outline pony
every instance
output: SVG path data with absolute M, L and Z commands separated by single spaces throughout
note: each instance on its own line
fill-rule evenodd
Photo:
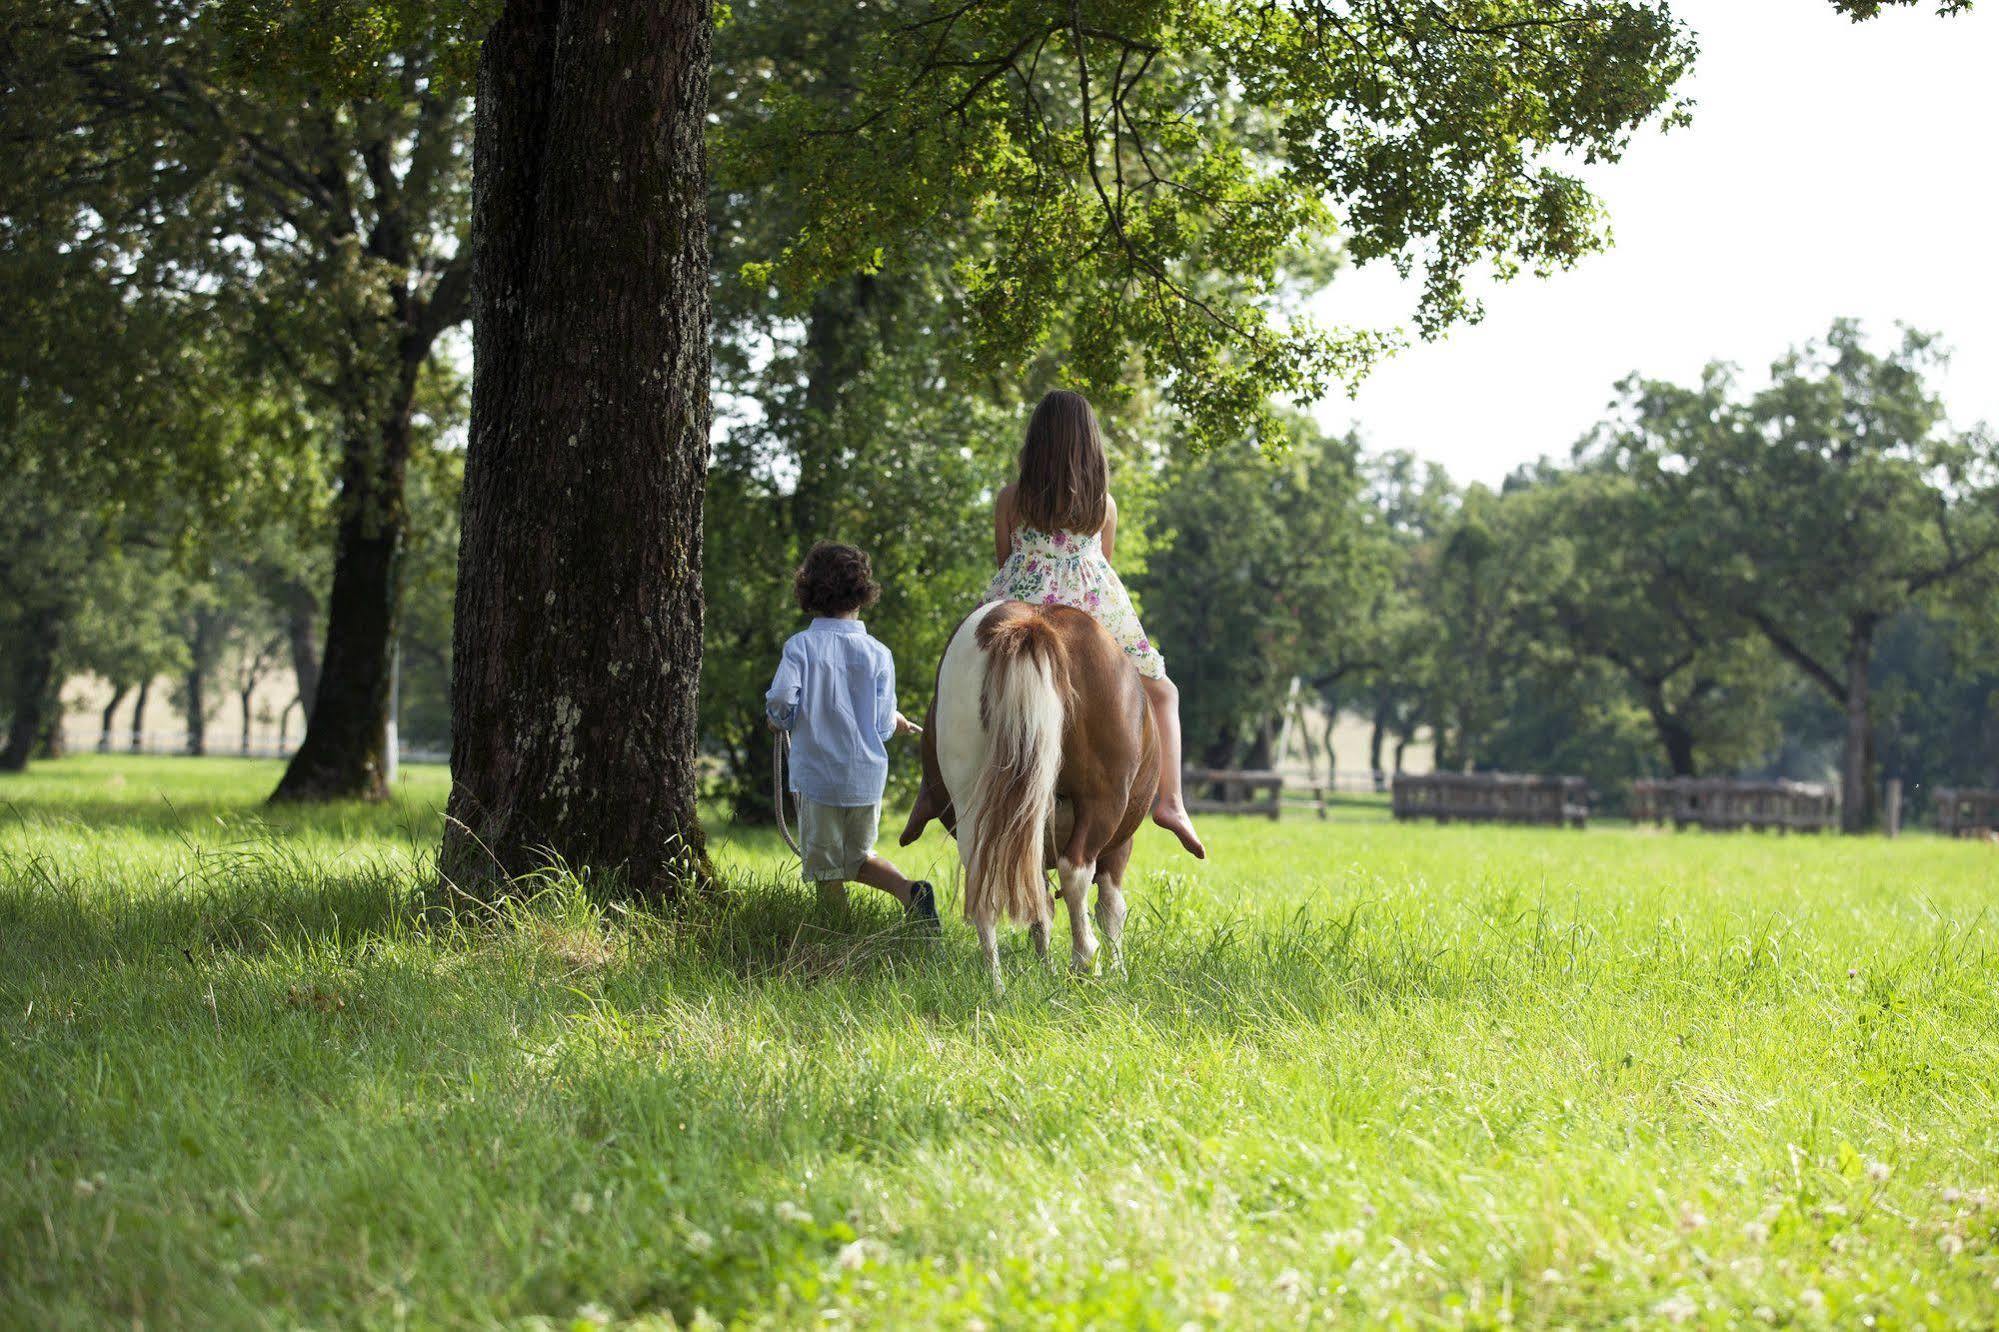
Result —
M 1135 833 L 1150 809 L 1158 779 L 1159 739 L 1137 674 L 1111 635 L 1088 613 L 1065 606 L 999 601 L 979 606 L 958 625 L 942 657 L 922 741 L 923 785 L 900 840 L 907 847 L 934 816 L 956 835 L 963 870 L 965 915 L 974 925 L 996 989 L 1003 989 L 995 931 L 1000 914 L 1027 926 L 1038 957 L 1047 962 L 1051 907 L 1046 871 L 1056 870 L 1072 933 L 1071 965 L 1080 973 L 1092 970 L 1098 947 L 1084 904 L 1089 884 L 1097 884 L 1095 915 L 1115 967 L 1122 970 L 1123 884 Z

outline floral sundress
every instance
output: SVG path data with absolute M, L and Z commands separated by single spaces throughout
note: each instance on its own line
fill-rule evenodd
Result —
M 1103 551 L 1099 533 L 1084 535 L 1062 531 L 1044 533 L 1022 524 L 1014 530 L 1011 553 L 989 585 L 982 601 L 1016 600 L 1036 604 L 1062 604 L 1086 611 L 1104 625 L 1144 678 L 1165 678 L 1164 659 L 1143 630 L 1129 596 Z

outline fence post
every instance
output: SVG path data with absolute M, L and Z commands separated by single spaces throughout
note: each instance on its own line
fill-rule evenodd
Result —
M 1903 788 L 1901 778 L 1888 778 L 1886 785 L 1885 810 L 1885 825 L 1887 837 L 1891 839 L 1898 837 L 1900 831 L 1902 810 Z

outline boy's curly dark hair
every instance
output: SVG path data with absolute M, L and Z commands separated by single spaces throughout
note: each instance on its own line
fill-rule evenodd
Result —
M 822 540 L 814 545 L 795 574 L 794 594 L 800 609 L 812 615 L 834 616 L 875 604 L 882 589 L 873 579 L 870 559 L 866 552 L 852 545 Z

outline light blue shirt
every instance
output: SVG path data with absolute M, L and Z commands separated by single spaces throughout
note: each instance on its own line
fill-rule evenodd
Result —
M 790 790 L 825 806 L 863 807 L 881 802 L 887 773 L 886 740 L 893 734 L 896 711 L 893 656 L 885 645 L 869 636 L 862 621 L 821 617 L 788 640 L 766 699 L 766 713 L 775 724 L 790 733 Z

